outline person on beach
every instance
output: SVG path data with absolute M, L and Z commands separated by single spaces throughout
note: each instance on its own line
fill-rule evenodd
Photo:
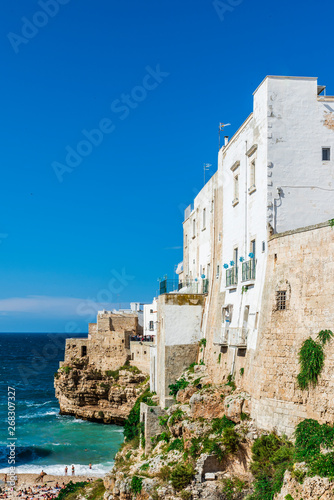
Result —
M 66 477 L 68 472 L 68 468 L 66 465 L 65 467 L 65 475 Z
M 73 464 L 72 466 L 72 476 L 76 475 L 75 474 L 75 468 Z
M 4 474 L 4 482 L 6 486 L 7 480 L 7 474 Z
M 92 465 L 93 464 L 89 463 L 89 469 L 92 469 Z

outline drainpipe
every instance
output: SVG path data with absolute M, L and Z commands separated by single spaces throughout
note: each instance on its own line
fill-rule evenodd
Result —
M 247 251 L 247 240 L 248 220 L 248 192 L 247 188 L 248 176 L 248 163 L 247 156 L 248 144 L 246 140 L 245 142 L 245 158 L 246 162 L 245 169 L 245 226 L 244 245 L 245 257 L 246 259 Z
M 231 373 L 230 373 L 233 378 L 235 366 L 235 361 L 237 348 L 234 348 L 233 360 L 232 362 Z

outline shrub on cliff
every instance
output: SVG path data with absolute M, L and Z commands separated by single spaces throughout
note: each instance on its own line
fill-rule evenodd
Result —
M 294 447 L 292 443 L 272 433 L 266 436 L 263 436 L 255 441 L 252 447 L 252 454 L 251 471 L 256 479 L 254 485 L 254 493 L 250 496 L 250 500 L 272 500 L 275 494 L 280 491 L 283 483 L 283 479 L 285 471 L 292 468 L 294 453 Z
M 189 382 L 187 381 L 182 377 L 182 378 L 176 381 L 175 384 L 170 384 L 169 386 L 170 392 L 169 394 L 175 397 L 179 390 L 184 389 L 189 385 Z
M 312 419 L 306 419 L 298 424 L 295 431 L 296 443 L 295 441 L 296 453 L 296 460 L 306 462 L 309 470 L 307 475 L 311 476 L 318 475 L 322 477 L 327 477 L 334 478 L 334 452 L 323 453 L 323 449 L 332 450 L 334 446 L 334 427 L 326 424 L 321 425 L 316 421 Z
M 153 396 L 148 387 L 137 399 L 124 424 L 124 434 L 126 441 L 129 441 L 140 435 L 140 403 L 142 402 L 147 404 L 150 406 L 156 406 L 156 403 L 154 403 L 151 398 Z
M 180 463 L 171 471 L 170 478 L 173 487 L 177 490 L 181 490 L 185 488 L 192 481 L 195 472 L 192 464 L 188 463 Z

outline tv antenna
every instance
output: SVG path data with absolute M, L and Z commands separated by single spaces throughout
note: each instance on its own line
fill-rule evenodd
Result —
M 219 151 L 220 149 L 220 143 L 221 131 L 223 131 L 225 127 L 232 125 L 229 123 L 225 124 L 221 122 L 219 124 Z
M 213 164 L 206 163 L 203 165 L 204 177 L 204 186 L 205 184 L 205 179 L 206 175 L 205 174 L 208 169 L 209 171 L 209 169 L 212 165 Z

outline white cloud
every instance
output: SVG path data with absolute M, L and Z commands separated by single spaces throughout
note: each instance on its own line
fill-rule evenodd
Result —
M 91 299 L 76 298 L 68 297 L 62 297 L 40 296 L 33 295 L 25 297 L 16 297 L 4 299 L 0 299 L 0 316 L 7 316 L 13 313 L 21 314 L 22 313 L 41 316 L 46 316 L 54 318 L 65 317 L 80 317 L 82 318 L 88 315 L 96 315 L 97 311 L 102 309 L 106 309 L 110 310 L 115 307 L 115 304 L 107 303 L 99 303 Z

